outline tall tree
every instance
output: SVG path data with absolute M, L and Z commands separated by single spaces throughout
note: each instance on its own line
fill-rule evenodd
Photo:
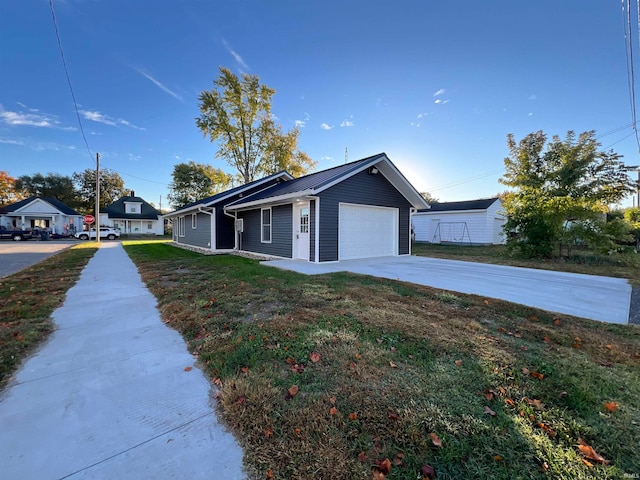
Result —
M 285 170 L 294 177 L 300 177 L 315 169 L 317 162 L 313 161 L 307 154 L 299 150 L 298 143 L 299 130 L 297 126 L 288 132 L 283 132 L 281 126 L 272 124 L 271 128 L 273 133 L 269 146 L 266 148 L 262 163 L 261 172 L 265 175 L 270 175 Z
M 178 208 L 187 204 L 212 195 L 227 189 L 231 185 L 233 177 L 220 169 L 216 169 L 211 166 L 190 161 L 189 163 L 182 163 L 175 165 L 172 175 L 172 181 L 169 187 L 169 191 L 168 199 L 173 208 Z
M 439 199 L 432 196 L 433 195 L 429 192 L 419 192 L 423 199 L 429 204 L 438 203 L 439 201 Z
M 636 167 L 626 166 L 621 160 L 621 156 L 612 151 L 599 151 L 600 143 L 596 140 L 594 131 L 588 131 L 577 136 L 570 130 L 563 141 L 557 135 L 547 144 L 547 136 L 541 131 L 529 134 L 518 143 L 510 133 L 507 140 L 510 154 L 504 161 L 506 171 L 500 182 L 512 189 L 504 195 L 503 203 L 508 219 L 505 225 L 505 232 L 517 232 L 509 237 L 507 245 L 527 255 L 536 256 L 551 256 L 556 246 L 561 256 L 563 248 L 588 230 L 590 238 L 595 242 L 598 235 L 606 235 L 601 218 L 608 210 L 610 204 L 618 202 L 634 189 L 634 183 L 628 173 Z
M 5 171 L 0 171 L 0 206 L 11 204 L 23 199 L 27 197 L 24 192 L 16 187 L 16 179 L 12 177 Z
M 55 198 L 71 207 L 77 206 L 77 197 L 72 178 L 55 173 L 49 173 L 43 176 L 40 172 L 31 176 L 27 175 L 20 176 L 16 181 L 16 188 L 25 192 L 28 196 L 49 197 Z
M 265 85 L 261 85 L 258 76 L 245 74 L 240 78 L 224 67 L 220 67 L 220 76 L 214 80 L 214 90 L 200 92 L 199 101 L 200 117 L 196 118 L 196 125 L 211 142 L 219 141 L 219 148 L 215 156 L 224 160 L 236 170 L 244 183 L 248 183 L 272 171 L 281 162 L 300 172 L 305 172 L 313 166 L 308 157 L 297 150 L 297 138 L 299 133 L 297 129 L 284 134 L 275 126 L 271 113 L 271 103 L 275 90 Z M 285 147 L 290 148 L 288 156 L 281 153 Z
M 96 170 L 88 168 L 82 172 L 77 172 L 73 174 L 73 180 L 76 186 L 79 199 L 79 204 L 78 208 L 86 212 L 93 212 L 95 208 L 96 186 Z M 127 191 L 125 187 L 124 181 L 118 173 L 112 170 L 104 168 L 100 172 L 100 208 L 104 208 L 125 195 Z

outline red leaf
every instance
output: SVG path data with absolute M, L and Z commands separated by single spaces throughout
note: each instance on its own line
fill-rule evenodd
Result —
M 433 467 L 429 465 L 423 465 L 421 469 L 421 475 L 425 478 L 431 479 L 435 479 L 435 471 Z
M 538 380 L 542 380 L 544 378 L 544 374 L 539 373 L 539 372 L 534 371 L 530 373 L 531 376 L 538 379 Z
M 578 448 L 582 455 L 586 458 L 595 462 L 605 464 L 609 464 L 609 462 L 600 455 L 596 453 L 594 449 L 580 438 L 579 437 L 578 442 L 579 443 Z
M 313 363 L 318 363 L 321 359 L 320 353 L 314 352 L 310 354 L 310 358 Z
M 400 452 L 396 454 L 393 461 L 394 465 L 399 466 L 403 465 L 404 455 L 402 452 Z
M 361 451 L 358 455 L 358 457 L 357 457 L 360 462 L 365 463 L 367 459 L 367 456 L 365 452 L 363 451 Z
M 244 374 L 247 374 L 249 370 L 249 368 L 245 366 L 246 367 L 242 367 L 241 370 Z
M 376 468 L 380 470 L 379 471 L 385 475 L 389 474 L 392 467 L 391 462 L 388 458 L 383 459 L 385 460 L 376 460 Z
M 270 427 L 268 427 L 268 428 L 264 430 L 264 433 L 265 437 L 269 438 L 273 436 L 274 432 L 274 430 Z
M 294 384 L 288 389 L 288 393 L 290 397 L 294 397 L 298 392 L 299 391 L 299 387 L 298 386 Z
M 394 420 L 398 420 L 399 418 L 399 416 L 398 415 L 394 413 L 390 413 L 388 416 L 389 419 Z
M 189 366 L 188 366 L 184 368 L 184 371 L 187 372 L 191 371 L 193 367 Z
M 333 416 L 334 416 L 338 413 L 338 409 L 336 407 L 332 407 L 330 410 L 330 414 Z
M 235 403 L 239 405 L 245 402 L 246 400 L 246 396 L 242 395 L 236 399 Z
M 442 447 L 442 443 L 440 439 L 436 433 L 429 433 L 429 435 L 428 435 L 434 445 L 438 447 Z
M 460 366 L 458 367 L 462 366 L 462 360 L 457 360 L 453 363 L 455 363 L 455 365 Z
M 487 406 L 485 406 L 484 411 L 484 413 L 489 415 L 492 416 L 496 416 L 496 412 L 491 409 Z
M 604 405 L 605 409 L 609 412 L 613 412 L 617 410 L 618 409 L 618 405 L 613 401 L 611 401 L 604 403 Z
M 269 479 L 273 479 L 274 477 L 274 475 L 271 469 L 268 469 L 266 472 L 266 478 Z
M 348 418 L 353 421 L 357 420 L 357 413 L 355 412 L 353 412 L 348 415 Z

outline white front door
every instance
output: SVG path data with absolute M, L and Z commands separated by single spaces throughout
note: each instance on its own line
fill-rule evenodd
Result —
M 294 204 L 293 214 L 294 216 L 293 222 L 294 228 L 294 242 L 293 247 L 294 258 L 299 259 L 309 260 L 310 228 L 310 207 L 308 202 L 304 203 Z

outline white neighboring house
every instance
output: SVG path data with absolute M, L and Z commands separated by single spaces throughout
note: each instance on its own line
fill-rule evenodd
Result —
M 506 219 L 500 198 L 490 198 L 466 201 L 434 203 L 426 210 L 419 210 L 412 217 L 412 225 L 415 238 L 417 242 L 481 245 L 504 244 L 506 240 L 501 227 L 506 223 Z
M 160 211 L 156 209 L 142 198 L 136 196 L 132 190 L 129 196 L 125 196 L 116 201 L 100 212 L 100 226 L 110 226 L 124 234 L 164 235 L 164 220 Z
M 0 208 L 0 225 L 10 228 L 25 229 L 47 229 L 50 233 L 64 235 L 72 234 L 82 229 L 82 215 L 62 202 L 53 197 L 37 197 L 33 196 L 26 199 Z

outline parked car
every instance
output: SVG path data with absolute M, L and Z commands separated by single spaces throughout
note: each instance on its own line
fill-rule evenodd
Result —
M 120 232 L 110 227 L 100 227 L 100 239 L 104 239 L 113 240 L 120 237 Z M 96 232 L 94 228 L 89 231 L 83 231 L 75 233 L 75 237 L 82 240 L 96 239 Z
M 32 238 L 32 230 L 10 229 L 4 226 L 0 226 L 0 239 L 10 239 L 15 241 L 19 241 L 26 240 Z

